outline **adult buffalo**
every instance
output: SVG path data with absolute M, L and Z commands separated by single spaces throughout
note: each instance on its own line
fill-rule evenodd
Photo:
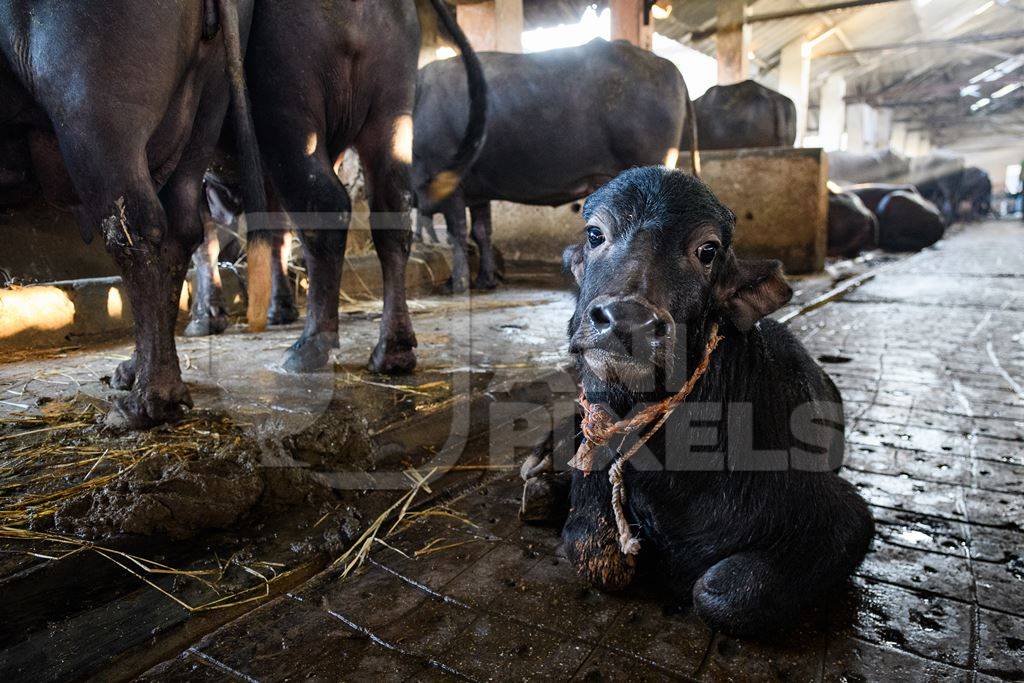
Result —
M 977 167 L 969 167 L 964 170 L 961 187 L 960 204 L 962 211 L 966 203 L 964 216 L 969 220 L 978 220 L 990 216 L 992 212 L 991 204 L 993 192 L 991 178 L 987 172 Z
M 253 0 L 209 0 L 202 2 L 111 0 L 104 2 L 65 2 L 58 0 L 0 0 L 0 137 L 22 137 L 28 141 L 34 174 L 43 192 L 75 207 L 83 237 L 88 242 L 98 230 L 122 272 L 133 314 L 136 345 L 132 357 L 118 367 L 112 384 L 131 392 L 115 401 L 111 422 L 142 428 L 177 418 L 191 399 L 180 374 L 174 339 L 178 300 L 189 256 L 204 234 L 198 211 L 203 174 L 211 159 L 229 103 L 233 102 L 247 208 L 258 212 L 264 209 L 258 157 L 253 140 L 242 76 L 242 47 L 253 11 Z
M 302 239 L 310 288 L 305 329 L 285 357 L 284 369 L 297 372 L 320 370 L 326 365 L 331 349 L 338 346 L 340 279 L 351 209 L 350 197 L 335 171 L 335 164 L 348 147 L 355 148 L 364 167 L 370 206 L 372 239 L 383 271 L 383 307 L 379 340 L 368 363 L 377 372 L 402 372 L 414 369 L 416 340 L 406 302 L 405 271 L 411 244 L 408 205 L 417 63 L 421 31 L 414 0 L 262 2 L 254 19 L 246 65 L 256 128 L 263 157 L 278 200 Z M 486 85 L 476 55 L 441 0 L 429 0 L 461 50 L 464 66 L 457 67 L 470 85 L 458 101 L 466 115 L 450 133 L 453 144 L 438 160 L 431 176 L 421 180 L 426 191 L 442 196 L 474 160 L 483 140 L 486 115 Z M 269 232 L 249 236 L 250 326 L 259 329 L 265 320 L 253 311 L 266 311 L 271 295 L 269 269 L 273 259 Z
M 612 42 L 596 39 L 582 46 L 531 54 L 481 53 L 480 57 L 491 92 L 487 142 L 451 197 L 440 202 L 431 197 L 427 188 L 455 147 L 468 116 L 465 75 L 454 60 L 437 61 L 421 69 L 417 94 L 413 156 L 413 178 L 421 224 L 429 223 L 436 212 L 444 215 L 453 249 L 452 291 L 464 291 L 470 282 L 466 248 L 466 206 L 471 210 L 472 234 L 480 249 L 480 269 L 473 286 L 492 289 L 496 283 L 489 202 L 497 200 L 553 207 L 583 198 L 628 167 L 663 163 L 674 166 L 692 107 L 682 75 L 671 62 L 624 42 Z M 691 125 L 688 136 L 697 135 Z
M 916 193 L 899 190 L 885 195 L 875 211 L 879 224 L 879 234 L 878 243 L 881 248 L 892 251 L 917 251 L 933 244 L 943 237 L 945 226 L 942 214 L 933 204 Z
M 844 449 L 842 401 L 837 389 L 788 328 L 764 317 L 789 301 L 792 293 L 776 261 L 740 261 L 732 251 L 736 219 L 699 180 L 673 170 L 646 168 L 628 171 L 590 196 L 584 208 L 586 241 L 567 250 L 565 259 L 580 288 L 569 326 L 570 348 L 582 381 L 586 440 L 572 461 L 571 504 L 562 534 L 567 555 L 582 578 L 603 589 L 624 589 L 648 562 L 674 604 L 691 604 L 708 626 L 736 635 L 768 638 L 794 623 L 803 608 L 821 602 L 852 573 L 867 552 L 874 528 L 867 505 L 852 485 L 837 476 Z M 673 400 L 685 399 L 674 413 L 668 412 Z
M 842 191 L 837 192 L 829 191 L 829 198 L 827 224 L 828 228 L 827 239 L 828 237 L 827 251 L 829 256 L 838 257 L 852 257 L 863 251 L 877 245 L 878 233 L 878 221 L 875 215 L 870 211 L 855 193 Z
M 694 101 L 700 146 L 703 149 L 729 149 L 771 147 L 793 147 L 796 137 L 796 107 L 791 99 L 752 80 L 748 80 L 731 85 L 714 86 Z

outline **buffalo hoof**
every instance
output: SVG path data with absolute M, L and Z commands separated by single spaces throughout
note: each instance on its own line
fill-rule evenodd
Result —
M 334 334 L 321 332 L 313 335 L 300 337 L 288 351 L 282 366 L 288 373 L 307 373 L 321 371 L 327 366 L 331 350 L 338 346 L 338 337 Z
M 152 382 L 137 390 L 133 390 L 129 395 L 116 400 L 105 421 L 107 426 L 117 429 L 145 429 L 161 424 L 177 421 L 183 415 L 183 407 L 193 408 L 193 403 L 186 385 L 179 380 L 164 383 Z
M 373 352 L 368 364 L 368 369 L 372 372 L 383 374 L 406 374 L 412 372 L 416 366 L 416 359 L 413 347 L 397 348 L 393 346 L 388 350 L 382 343 L 378 343 Z
M 467 279 L 463 278 L 456 280 L 453 278 L 449 278 L 446 282 L 442 284 L 441 289 L 442 294 L 448 295 L 465 293 L 468 289 L 468 283 Z
M 268 312 L 268 323 L 272 326 L 276 326 L 287 325 L 296 322 L 299 318 L 299 312 L 292 301 L 284 302 L 273 302 Z
M 229 325 L 226 315 L 211 315 L 198 318 L 193 318 L 184 330 L 185 337 L 198 337 L 218 335 L 223 333 Z
M 493 275 L 488 277 L 478 276 L 473 283 L 472 287 L 476 290 L 483 290 L 488 291 L 496 289 L 498 284 L 496 279 Z
M 128 360 L 121 362 L 117 367 L 111 380 L 111 386 L 115 389 L 124 391 L 128 391 L 132 389 L 135 383 L 136 374 L 135 365 L 135 360 L 134 356 Z

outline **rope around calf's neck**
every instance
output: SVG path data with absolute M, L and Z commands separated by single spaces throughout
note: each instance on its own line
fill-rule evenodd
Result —
M 718 333 L 718 324 L 713 322 L 702 360 L 679 392 L 636 413 L 632 418 L 615 421 L 599 406 L 590 402 L 582 391 L 578 400 L 584 411 L 582 425 L 584 440 L 569 465 L 582 471 L 586 477 L 590 474 L 593 462 L 593 453 L 597 446 L 603 445 L 616 435 L 626 436 L 645 427 L 650 427 L 625 454 L 618 456 L 609 468 L 609 480 L 612 486 L 612 497 L 611 502 L 617 528 L 619 549 L 625 555 L 636 555 L 639 551 L 639 541 L 632 533 L 624 513 L 625 491 L 623 476 L 623 467 L 666 422 L 676 408 L 686 400 L 708 368 L 713 351 L 723 338 Z

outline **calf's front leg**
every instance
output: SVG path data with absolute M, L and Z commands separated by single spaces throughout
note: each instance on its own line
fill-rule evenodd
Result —
M 622 554 L 618 544 L 618 534 L 611 506 L 611 489 L 606 470 L 593 472 L 585 477 L 581 471 L 574 471 L 571 492 L 571 506 L 562 534 L 567 554 L 578 574 L 592 585 L 602 590 L 615 591 L 625 589 L 632 581 L 636 571 L 636 556 Z

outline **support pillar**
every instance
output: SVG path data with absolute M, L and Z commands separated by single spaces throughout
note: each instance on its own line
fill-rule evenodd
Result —
M 846 120 L 847 141 L 847 150 L 854 153 L 864 153 L 869 152 L 875 148 L 876 126 L 876 117 L 874 109 L 866 103 L 855 103 L 847 106 Z
M 840 150 L 842 137 L 846 124 L 846 106 L 844 101 L 846 90 L 845 78 L 837 73 L 828 76 L 820 92 L 819 137 L 821 146 L 827 151 Z
M 908 131 L 905 123 L 893 123 L 891 133 L 889 140 L 889 147 L 898 154 L 906 156 L 907 152 Z
M 653 45 L 653 19 L 648 15 L 646 24 L 645 21 L 644 0 L 610 0 L 611 18 L 611 40 L 625 40 L 645 50 L 651 50 Z
M 745 23 L 745 0 L 719 0 L 716 2 L 717 12 L 716 46 L 718 65 L 718 85 L 727 85 L 737 83 L 747 79 L 749 71 L 748 54 L 749 28 Z
M 488 0 L 478 3 L 457 5 L 457 20 L 473 46 L 478 51 L 522 52 L 522 42 L 521 37 L 524 26 L 522 0 Z
M 883 150 L 888 149 L 892 133 L 893 121 L 893 109 L 889 108 L 879 108 L 875 110 L 876 127 L 875 131 L 874 148 Z
M 796 39 L 783 47 L 780 54 L 779 77 L 779 91 L 788 97 L 794 102 L 797 112 L 797 133 L 795 146 L 802 146 L 807 124 L 807 113 L 809 96 L 810 66 L 810 49 L 802 39 Z

